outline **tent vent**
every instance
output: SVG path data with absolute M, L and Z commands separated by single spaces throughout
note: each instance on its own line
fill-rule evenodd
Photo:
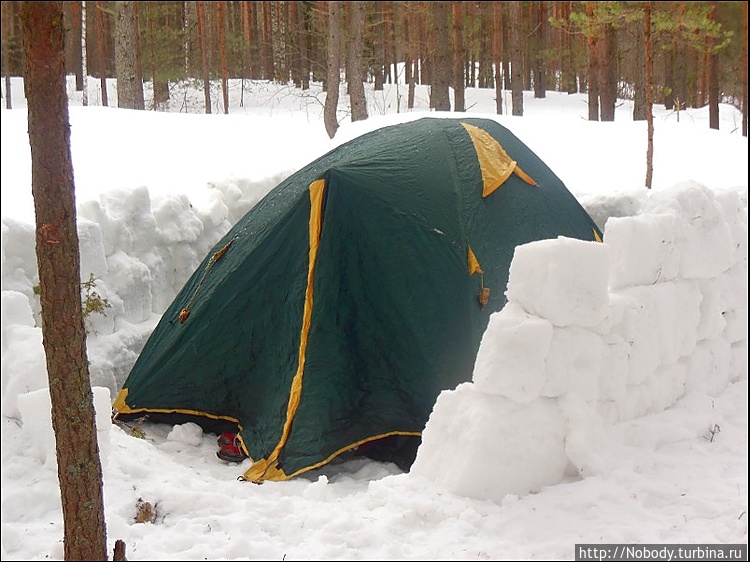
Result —
M 532 186 L 537 186 L 536 181 L 527 174 L 519 167 L 517 162 L 510 157 L 499 142 L 485 130 L 473 125 L 461 123 L 468 133 L 474 146 L 479 162 L 484 186 L 483 187 L 482 197 L 487 197 L 497 189 L 514 173 L 526 183 Z

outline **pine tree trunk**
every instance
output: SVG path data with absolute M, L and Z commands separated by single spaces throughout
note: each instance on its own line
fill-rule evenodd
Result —
M 98 1 L 95 3 L 96 15 L 96 25 L 98 49 L 98 58 L 100 77 L 100 83 L 102 99 L 102 104 L 104 107 L 108 106 L 107 75 L 106 67 L 105 46 L 103 23 L 103 2 Z
M 719 61 L 718 57 L 715 53 L 711 53 L 709 57 L 708 66 L 708 89 L 709 121 L 709 128 L 718 130 L 720 128 L 719 121 L 719 107 L 720 97 L 719 74 Z M 715 22 L 717 2 L 711 2 L 711 10 L 709 14 L 709 19 Z M 714 45 L 714 41 L 710 39 L 709 44 L 712 48 Z
M 274 79 L 272 42 L 273 41 L 272 34 L 271 7 L 272 2 L 266 1 L 260 2 L 262 14 L 262 35 L 261 42 L 262 50 L 263 72 L 262 78 L 267 79 Z
M 373 50 L 373 56 L 372 71 L 374 80 L 373 91 L 383 91 L 387 66 L 386 59 L 386 26 L 384 20 L 384 10 L 387 5 L 385 2 L 377 2 L 374 7 L 375 13 L 375 19 L 372 25 L 374 29 L 372 34 Z
M 72 44 L 71 49 L 72 58 L 68 62 L 68 67 L 71 68 L 75 76 L 76 91 L 82 91 L 83 87 L 82 50 L 81 51 L 83 18 L 82 17 L 82 2 L 78 1 L 69 2 L 72 9 L 72 24 L 69 32 L 71 37 Z
M 576 69 L 573 60 L 573 50 L 567 31 L 563 30 L 561 33 L 562 69 L 562 87 L 565 92 L 569 94 L 574 94 L 578 92 L 578 86 L 576 76 Z M 567 21 L 572 10 L 572 2 L 561 2 L 556 4 L 561 6 L 562 20 Z
M 292 81 L 297 88 L 301 88 L 302 84 L 301 59 L 300 39 L 302 38 L 300 31 L 300 21 L 299 13 L 302 11 L 301 2 L 290 2 L 287 4 L 288 12 L 289 62 L 290 73 Z
M 408 43 L 410 55 L 409 58 L 411 62 L 410 66 L 408 86 L 407 105 L 408 109 L 413 109 L 415 101 L 415 88 L 418 81 L 419 67 L 418 69 L 419 59 L 419 29 L 416 10 L 413 6 L 417 3 L 409 3 L 406 5 L 408 25 Z
M 636 24 L 634 38 L 635 43 L 634 82 L 633 86 L 634 92 L 633 117 L 633 121 L 645 120 L 647 115 L 646 98 L 646 85 L 644 76 L 646 64 L 645 59 L 646 49 L 640 49 L 639 46 L 645 43 L 645 26 Z
M 88 106 L 88 75 L 87 52 L 87 34 L 86 19 L 87 15 L 86 2 L 82 0 L 81 5 L 81 42 L 80 46 L 81 50 L 81 72 L 82 78 L 81 82 L 82 98 L 82 106 Z
M 349 65 L 350 69 L 348 85 L 349 89 L 351 112 L 351 118 L 353 122 L 367 119 L 368 115 L 364 86 L 364 79 L 362 71 L 362 59 L 364 24 L 365 24 L 365 9 L 364 2 L 360 1 L 353 1 L 350 3 L 351 11 L 351 29 L 352 37 L 349 47 Z
M 604 24 L 604 36 L 600 46 L 602 50 L 602 55 L 600 61 L 600 69 L 601 75 L 599 96 L 600 100 L 600 111 L 601 121 L 605 121 L 610 122 L 615 120 L 615 112 L 617 97 L 617 46 L 614 26 L 610 23 Z
M 742 62 L 741 64 L 742 72 L 742 135 L 748 137 L 748 50 L 748 2 L 743 2 L 743 41 Z
M 501 7 L 501 3 L 496 0 L 493 4 L 493 31 L 494 39 L 493 43 L 494 47 L 495 75 L 495 87 L 496 113 L 499 115 L 503 115 L 502 102 L 503 91 L 502 86 L 503 82 L 502 73 L 502 24 L 500 11 Z
M 3 1 L 0 5 L 1 14 L 0 21 L 2 28 L 0 35 L 0 40 L 2 43 L 2 68 L 5 84 L 5 105 L 6 109 L 12 109 L 12 97 L 10 73 L 9 54 L 11 31 L 11 4 Z
M 99 456 L 93 399 L 89 376 L 81 298 L 79 249 L 65 77 L 62 2 L 24 2 L 21 9 L 26 67 L 25 77 L 28 112 L 28 129 L 32 160 L 32 188 L 36 217 L 36 254 L 39 272 L 43 343 L 46 357 L 64 525 L 64 560 L 107 560 L 107 547 L 102 486 L 102 470 Z
M 544 51 L 548 46 L 548 41 L 547 2 L 540 0 L 538 7 L 538 17 L 536 29 L 536 34 L 537 38 L 534 56 L 534 97 L 537 99 L 542 99 L 546 97 L 546 91 L 547 87 L 546 80 L 546 63 L 544 55 Z
M 328 2 L 329 18 L 328 50 L 327 65 L 326 96 L 324 108 L 324 123 L 326 131 L 330 138 L 334 138 L 338 128 L 337 112 L 340 86 L 340 44 L 341 22 L 341 4 L 339 0 Z
M 653 139 L 654 135 L 653 112 L 653 59 L 651 29 L 651 23 L 652 1 L 645 2 L 644 17 L 645 68 L 645 86 L 646 108 L 647 132 L 647 148 L 646 177 L 645 186 L 651 190 L 653 171 Z
M 597 26 L 594 20 L 595 16 L 593 2 L 587 2 L 587 14 L 589 18 L 589 29 L 587 33 L 588 55 L 588 120 L 593 121 L 599 121 L 599 94 L 600 90 L 599 85 L 600 66 L 599 61 L 599 43 Z
M 664 53 L 664 86 L 663 90 L 664 94 L 663 103 L 666 110 L 672 110 L 674 107 L 675 86 L 674 73 L 674 51 L 670 49 Z
M 450 111 L 449 83 L 450 83 L 449 75 L 451 67 L 450 60 L 450 36 L 448 15 L 449 3 L 444 1 L 440 1 L 431 3 L 434 21 L 434 34 L 435 56 L 432 72 L 431 95 L 432 106 L 438 111 Z
M 311 65 L 309 41 L 310 32 L 309 23 L 309 18 L 307 12 L 307 4 L 303 3 L 299 10 L 299 34 L 300 64 L 301 86 L 302 90 L 309 90 L 310 84 Z
M 225 29 L 226 25 L 225 18 L 225 1 L 219 1 L 215 3 L 217 10 L 218 42 L 221 70 L 221 79 L 224 114 L 229 114 L 228 73 L 225 40 Z
M 201 60 L 202 73 L 203 77 L 204 101 L 205 113 L 209 115 L 212 111 L 211 106 L 210 83 L 210 79 L 208 59 L 206 24 L 205 2 L 199 1 L 196 3 L 197 13 L 197 23 L 200 40 Z
M 118 107 L 144 110 L 143 86 L 138 61 L 138 33 L 134 1 L 117 1 L 116 6 L 115 65 L 116 69 L 118 100 Z
M 463 63 L 464 57 L 463 30 L 463 2 L 457 1 L 452 2 L 453 22 L 453 74 L 454 96 L 454 111 L 459 112 L 465 112 L 465 88 L 464 67 Z
M 509 47 L 511 54 L 511 84 L 512 116 L 523 116 L 523 74 L 522 49 L 520 29 L 522 23 L 521 8 L 520 1 L 509 2 L 509 22 L 510 28 Z

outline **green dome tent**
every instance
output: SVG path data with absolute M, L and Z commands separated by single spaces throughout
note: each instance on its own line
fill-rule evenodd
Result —
M 286 179 L 264 197 L 216 245 L 169 306 L 141 352 L 113 405 L 115 418 L 125 421 L 144 416 L 158 423 L 198 422 L 207 432 L 239 431 L 243 449 L 253 462 L 242 477 L 250 481 L 285 480 L 325 464 L 344 452 L 389 436 L 420 436 L 440 392 L 470 379 L 479 345 L 491 314 L 504 307 L 509 268 L 516 245 L 561 236 L 601 241 L 601 233 L 584 209 L 548 167 L 507 129 L 489 118 L 424 118 L 373 131 L 339 146 Z

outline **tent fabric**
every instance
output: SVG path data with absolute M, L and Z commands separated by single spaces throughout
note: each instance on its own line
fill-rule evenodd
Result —
M 420 436 L 439 393 L 470 379 L 479 345 L 490 315 L 504 307 L 509 268 L 516 245 L 561 236 L 601 242 L 601 232 L 569 190 L 539 158 L 507 129 L 489 118 L 424 118 L 378 129 L 339 146 L 284 180 L 233 226 L 206 257 L 165 312 L 143 348 L 114 403 L 114 417 L 124 420 L 147 416 L 151 421 L 169 423 L 193 421 L 208 431 L 238 430 L 244 450 L 253 461 L 242 477 L 250 481 L 285 480 L 325 464 L 344 452 L 386 436 Z

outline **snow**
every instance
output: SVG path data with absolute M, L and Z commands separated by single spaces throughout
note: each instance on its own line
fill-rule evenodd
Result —
M 424 116 L 458 117 L 429 111 L 427 88 L 417 87 L 415 110 L 404 112 L 406 87 L 387 84 L 383 92 L 367 91 L 370 119 L 351 124 L 345 95 L 340 99 L 340 129 L 332 141 L 324 132 L 320 84 L 304 92 L 263 82 L 232 83 L 230 113 L 201 114 L 202 92 L 176 85 L 170 112 L 137 111 L 98 107 L 98 84 L 91 80 L 88 108 L 69 82 L 70 115 L 83 281 L 95 276 L 95 290 L 111 307 L 88 318 L 88 349 L 102 465 L 109 552 L 122 538 L 129 560 L 267 559 L 372 560 L 573 559 L 576 543 L 747 543 L 747 210 L 748 144 L 739 131 L 740 112 L 722 104 L 720 131 L 708 129 L 708 108 L 682 110 L 680 118 L 656 105 L 653 189 L 645 189 L 646 122 L 633 122 L 631 102 L 619 101 L 615 123 L 588 122 L 585 96 L 548 92 L 544 100 L 525 93 L 523 117 L 495 116 L 494 90 L 467 89 L 468 115 L 496 118 L 537 153 L 574 193 L 604 232 L 603 244 L 560 238 L 518 246 L 511 267 L 506 308 L 492 316 L 480 346 L 473 379 L 439 395 L 412 470 L 404 474 L 393 464 L 360 459 L 334 463 L 285 482 L 267 482 L 260 486 L 236 480 L 250 464 L 229 465 L 216 458 L 216 438 L 194 425 L 142 425 L 143 438 L 110 421 L 110 403 L 164 309 L 218 239 L 282 179 L 339 144 L 375 128 Z M 2 560 L 62 560 L 63 527 L 38 303 L 30 156 L 22 83 L 13 81 L 12 110 L 2 109 L 2 553 Z M 137 502 L 150 502 L 157 513 L 153 522 L 135 522 Z

